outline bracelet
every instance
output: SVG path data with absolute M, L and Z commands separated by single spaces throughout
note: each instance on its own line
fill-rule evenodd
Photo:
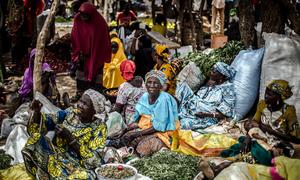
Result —
M 75 139 L 68 144 L 71 145 L 72 145 L 78 141 Z

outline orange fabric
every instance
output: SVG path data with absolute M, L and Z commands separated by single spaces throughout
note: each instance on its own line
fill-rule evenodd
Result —
M 164 142 L 165 145 L 169 148 L 171 147 L 171 143 L 170 140 L 172 136 L 174 131 L 167 131 L 165 132 L 156 132 L 155 135 Z M 138 123 L 138 127 L 143 130 L 146 129 L 150 128 L 152 127 L 151 116 L 149 115 L 142 115 Z M 180 127 L 180 125 L 179 121 L 176 121 L 176 129 L 177 131 Z

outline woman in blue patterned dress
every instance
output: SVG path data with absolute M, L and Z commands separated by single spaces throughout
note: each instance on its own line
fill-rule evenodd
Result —
M 176 97 L 178 98 L 180 106 L 179 115 L 181 127 L 183 129 L 193 129 L 191 130 L 203 129 L 215 124 L 221 119 L 228 117 L 234 117 L 234 112 L 235 102 L 236 98 L 233 83 L 231 82 L 236 72 L 233 68 L 226 64 L 221 62 L 217 62 L 214 66 L 211 72 L 209 79 L 205 85 L 199 89 L 197 93 L 194 93 L 189 86 L 185 82 L 179 85 L 176 90 Z

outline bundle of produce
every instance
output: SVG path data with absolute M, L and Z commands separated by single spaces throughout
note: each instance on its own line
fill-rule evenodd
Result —
M 150 157 L 143 158 L 133 162 L 130 164 L 137 169 L 139 173 L 145 176 L 149 177 L 154 180 L 162 180 L 160 179 L 173 180 L 192 179 L 200 172 L 197 168 L 197 163 L 199 159 L 196 157 L 191 156 L 177 153 L 172 151 L 164 151 L 157 153 Z
M 61 60 L 57 55 L 57 54 L 54 53 L 49 51 L 50 50 L 45 49 L 44 60 L 44 62 L 49 64 L 54 72 L 57 73 L 68 72 L 69 70 L 69 62 Z
M 71 34 L 69 33 L 62 36 L 62 37 L 55 40 L 49 45 L 47 47 L 48 50 L 55 54 L 57 58 L 63 61 L 69 62 L 71 59 Z
M 240 42 L 238 41 L 230 41 L 224 46 L 220 48 L 214 50 L 208 54 L 205 54 L 201 52 L 195 52 L 191 53 L 187 56 L 184 59 L 184 66 L 186 66 L 189 62 L 193 62 L 200 68 L 202 72 L 206 77 L 209 76 L 211 69 L 215 63 L 219 62 L 223 62 L 227 64 L 231 64 L 235 57 L 241 50 L 245 49 L 244 45 Z

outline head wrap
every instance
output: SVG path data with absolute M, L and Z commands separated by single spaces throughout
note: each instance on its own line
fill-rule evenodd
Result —
M 92 89 L 89 89 L 85 91 L 83 95 L 87 95 L 91 99 L 94 109 L 96 113 L 97 114 L 101 114 L 108 113 L 110 111 L 111 107 L 111 103 L 108 101 L 106 101 L 106 99 L 103 95 L 96 91 Z
M 118 37 L 119 37 L 118 33 L 116 31 L 112 31 L 109 33 L 110 37 L 114 35 Z
M 133 79 L 136 68 L 136 67 L 134 62 L 130 60 L 126 60 L 122 62 L 120 66 L 120 69 L 122 77 L 127 81 Z
M 158 55 L 163 58 L 164 61 L 168 61 L 168 59 L 169 55 L 167 50 L 167 46 L 162 44 L 158 44 L 155 46 L 155 50 L 157 54 Z
M 281 95 L 282 100 L 285 100 L 289 98 L 293 95 L 293 92 L 291 90 L 292 88 L 287 81 L 283 80 L 274 80 L 266 87 L 269 89 L 273 92 L 277 93 L 277 94 Z
M 225 63 L 221 62 L 218 62 L 212 67 L 220 73 L 225 76 L 230 80 L 232 80 L 234 78 L 236 71 L 233 67 L 230 66 Z
M 147 82 L 147 81 L 150 77 L 154 77 L 158 79 L 161 85 L 163 86 L 167 81 L 165 74 L 163 72 L 156 70 L 151 70 L 151 71 L 147 73 L 145 78 L 146 82 Z

